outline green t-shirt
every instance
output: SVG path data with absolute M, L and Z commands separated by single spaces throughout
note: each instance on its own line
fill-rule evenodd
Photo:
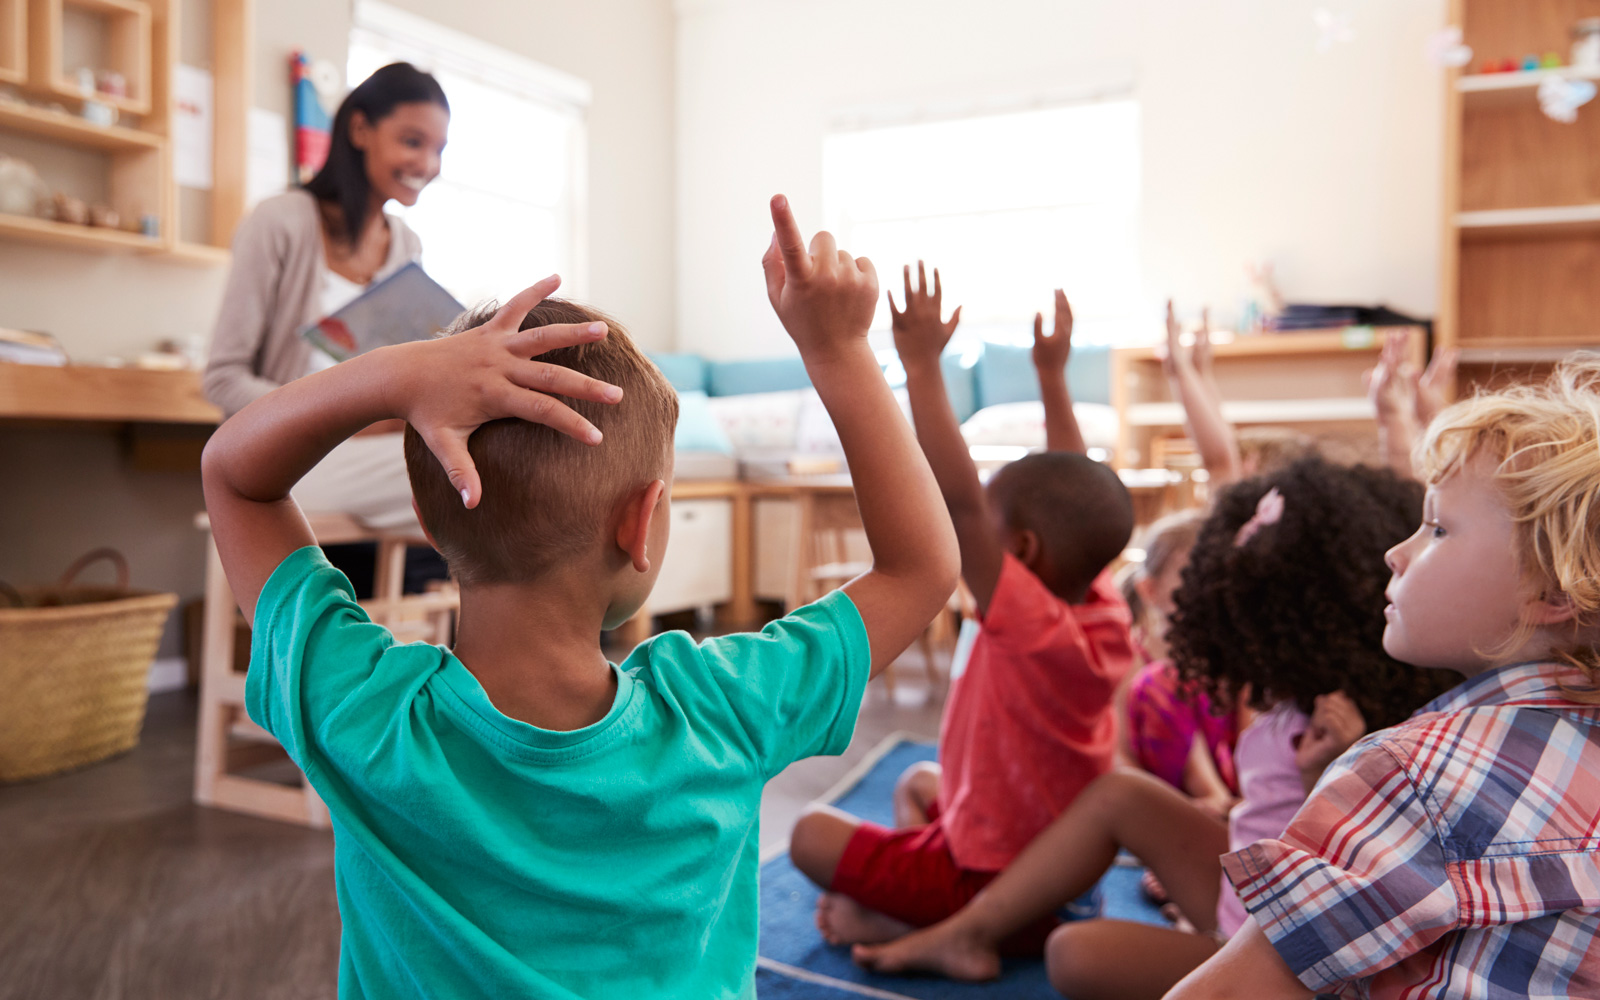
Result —
M 839 591 L 755 632 L 696 642 L 682 632 L 663 634 L 639 646 L 619 668 L 615 704 L 601 721 L 574 732 L 545 731 L 499 713 L 472 674 L 446 648 L 423 644 L 399 645 L 356 604 L 348 581 L 312 546 L 286 557 L 260 594 L 246 697 L 249 716 L 279 739 L 329 806 L 335 833 L 335 876 L 343 929 L 339 991 L 341 998 L 535 998 L 752 997 L 757 944 L 759 813 L 763 784 L 791 762 L 810 755 L 842 753 L 850 741 L 871 664 L 866 630 L 851 600 Z

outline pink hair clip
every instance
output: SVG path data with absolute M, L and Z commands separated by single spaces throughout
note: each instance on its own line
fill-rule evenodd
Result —
M 1261 497 L 1252 518 L 1238 529 L 1234 543 L 1235 547 L 1241 547 L 1246 544 L 1265 526 L 1278 523 L 1284 511 L 1286 501 L 1275 486 Z

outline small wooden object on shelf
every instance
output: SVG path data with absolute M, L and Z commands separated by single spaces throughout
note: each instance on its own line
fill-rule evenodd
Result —
M 1447 72 L 1443 230 L 1441 236 L 1441 278 L 1435 348 L 1461 349 L 1457 392 L 1539 377 L 1562 356 L 1600 341 L 1594 318 L 1600 309 L 1600 179 L 1592 167 L 1600 138 L 1600 102 L 1580 106 L 1575 123 L 1554 121 L 1540 110 L 1538 87 L 1549 78 L 1600 80 L 1600 69 L 1567 67 L 1510 73 Z M 1597 12 L 1586 0 L 1450 0 L 1450 21 L 1462 30 L 1464 42 L 1487 59 L 1523 52 L 1564 51 L 1576 22 Z

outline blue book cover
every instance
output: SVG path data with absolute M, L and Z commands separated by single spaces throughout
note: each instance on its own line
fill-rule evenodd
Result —
M 359 296 L 331 315 L 304 329 L 302 336 L 337 360 L 341 361 L 383 346 L 427 339 L 447 327 L 465 308 L 415 262 L 410 262 L 382 280 L 370 286 Z

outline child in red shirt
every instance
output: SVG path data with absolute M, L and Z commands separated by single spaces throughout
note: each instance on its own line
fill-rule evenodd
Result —
M 1105 569 L 1127 544 L 1133 524 L 1131 500 L 1114 471 L 1086 457 L 1065 381 L 1073 314 L 1063 292 L 1056 290 L 1055 332 L 1045 336 L 1042 316 L 1036 316 L 1034 358 L 1045 406 L 1048 451 L 1011 463 L 982 486 L 943 387 L 939 358 L 960 317 L 942 321 L 938 270 L 930 293 L 920 261 L 916 291 L 905 268 L 905 311 L 891 306 L 895 344 L 904 366 L 918 439 L 939 482 L 960 542 L 963 578 L 976 600 L 982 627 L 964 673 L 953 682 L 942 725 L 939 765 L 919 765 L 904 774 L 896 794 L 897 829 L 882 828 L 827 806 L 814 805 L 796 822 L 790 849 L 794 865 L 825 890 L 816 914 L 820 931 L 834 945 L 885 941 L 953 914 L 988 883 L 1093 780 L 1113 767 L 1116 744 L 1113 702 L 1117 687 L 1134 664 L 1129 611 Z M 1009 941 L 1010 950 L 1038 955 L 1055 921 L 1051 917 Z

